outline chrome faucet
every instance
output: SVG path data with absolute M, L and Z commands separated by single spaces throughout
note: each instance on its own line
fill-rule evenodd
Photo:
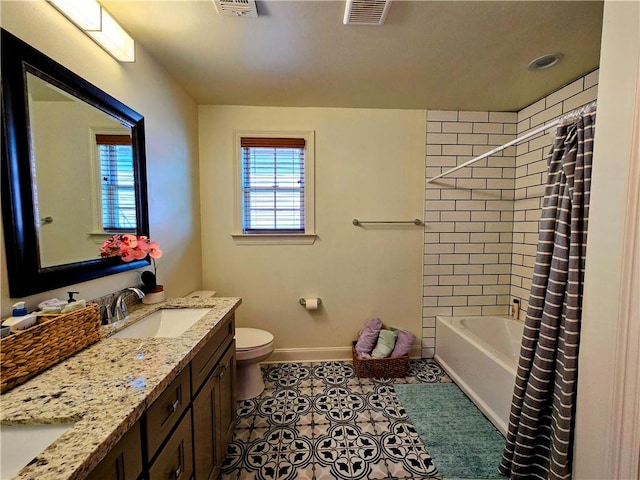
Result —
M 117 322 L 118 321 L 125 320 L 128 318 L 129 314 L 126 303 L 123 298 L 128 294 L 129 291 L 133 291 L 137 295 L 139 299 L 142 299 L 145 295 L 141 290 L 135 287 L 129 287 L 121 292 L 116 298 L 113 304 L 111 309 L 107 307 L 107 323 Z M 111 311 L 113 312 L 111 315 Z

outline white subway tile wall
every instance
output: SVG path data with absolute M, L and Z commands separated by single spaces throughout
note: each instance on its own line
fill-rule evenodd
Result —
M 525 318 L 536 250 L 538 226 L 546 177 L 546 158 L 553 139 L 552 135 L 544 133 L 425 186 L 425 226 L 423 268 L 423 305 L 422 358 L 433 357 L 436 349 L 435 316 L 440 315 L 507 315 L 513 298 L 521 299 L 520 319 Z M 598 71 L 596 70 L 518 112 L 481 112 L 429 111 L 427 115 L 427 135 L 425 175 L 429 178 L 507 142 L 526 132 L 592 101 L 597 98 Z
M 423 302 L 423 324 L 422 357 L 433 357 L 435 350 L 435 315 L 489 315 L 498 310 L 503 314 L 507 312 L 509 299 L 513 210 L 513 194 L 515 186 L 515 148 L 510 148 L 426 186 L 425 207 L 425 224 Z M 431 177 L 515 138 L 516 113 L 488 112 L 429 111 L 427 117 L 427 141 L 426 176 Z M 502 212 L 510 212 L 507 216 L 502 217 Z

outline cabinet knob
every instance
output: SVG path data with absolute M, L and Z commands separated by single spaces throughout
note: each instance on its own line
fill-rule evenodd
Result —
M 177 480 L 182 474 L 183 472 L 182 466 L 180 464 L 173 473 L 173 478 Z
M 221 367 L 221 371 L 218 376 L 220 378 L 222 378 L 227 370 L 229 369 L 230 365 L 228 362 L 227 364 Z
M 172 413 L 177 411 L 180 405 L 180 399 L 176 399 L 174 403 L 169 406 L 170 410 L 171 408 Z

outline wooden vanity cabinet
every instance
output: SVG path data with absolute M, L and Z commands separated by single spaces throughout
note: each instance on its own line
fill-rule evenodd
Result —
M 159 403 L 161 412 L 167 412 L 166 406 L 179 399 L 181 389 L 186 388 L 185 379 L 190 379 L 191 394 L 190 401 L 190 408 L 173 435 L 179 438 L 169 440 L 158 455 L 152 462 L 149 472 L 149 480 L 160 480 L 176 478 L 175 472 L 181 473 L 180 479 L 190 480 L 194 474 L 194 480 L 215 480 L 219 475 L 224 457 L 233 432 L 236 411 L 235 398 L 235 346 L 234 337 L 235 331 L 234 316 L 230 315 L 223 322 L 218 333 L 207 342 L 194 357 L 190 363 L 154 404 Z M 187 469 L 174 469 L 183 450 L 191 461 L 192 468 L 187 475 Z M 152 440 L 152 430 L 150 424 L 151 406 L 147 413 L 147 428 L 148 442 L 150 453 L 152 443 L 160 444 L 158 440 Z M 189 421 L 189 440 L 184 437 L 187 428 L 184 424 L 188 415 Z M 159 438 L 166 438 L 160 433 Z
M 234 313 L 221 320 L 220 329 L 202 348 L 155 401 L 148 407 L 141 420 L 131 429 L 87 478 L 93 480 L 211 480 L 217 479 L 235 425 L 236 405 L 235 380 L 236 370 Z
M 137 479 L 143 471 L 143 465 L 140 447 L 141 443 L 141 434 L 140 423 L 138 421 L 112 449 L 109 453 L 88 476 L 86 480 L 122 480 Z

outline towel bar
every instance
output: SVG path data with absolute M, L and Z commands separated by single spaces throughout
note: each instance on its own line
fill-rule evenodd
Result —
M 423 221 L 417 218 L 413 220 L 401 221 L 362 221 L 355 218 L 352 222 L 354 226 L 360 226 L 364 224 L 413 224 L 417 226 L 423 225 Z

